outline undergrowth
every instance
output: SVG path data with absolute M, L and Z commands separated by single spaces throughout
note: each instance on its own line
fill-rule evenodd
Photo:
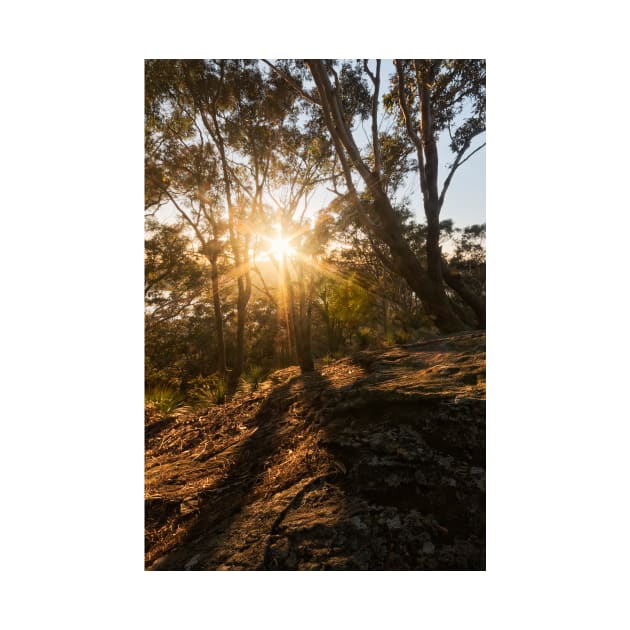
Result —
M 241 384 L 244 386 L 243 389 L 248 389 L 251 391 L 257 390 L 260 384 L 266 375 L 266 371 L 262 366 L 253 364 L 249 366 L 244 372 L 241 378 Z
M 196 406 L 202 406 L 223 405 L 228 399 L 229 390 L 228 383 L 226 378 L 218 375 L 213 375 L 209 377 L 198 377 L 192 380 L 188 394 L 190 398 Z
M 161 416 L 170 416 L 185 411 L 187 408 L 183 395 L 176 390 L 165 387 L 155 386 L 145 392 L 145 405 L 154 410 Z

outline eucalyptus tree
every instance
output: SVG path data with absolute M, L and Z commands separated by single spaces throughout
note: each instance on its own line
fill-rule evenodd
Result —
M 147 180 L 153 183 L 146 194 L 151 203 L 160 204 L 168 200 L 189 224 L 214 269 L 219 255 L 230 262 L 230 270 L 223 280 L 213 273 L 214 281 L 236 283 L 236 344 L 230 372 L 231 385 L 236 385 L 243 370 L 245 359 L 245 329 L 248 304 L 252 293 L 251 276 L 252 252 L 255 246 L 257 227 L 264 219 L 264 189 L 274 167 L 274 153 L 284 124 L 295 112 L 296 95 L 284 82 L 267 76 L 257 62 L 245 60 L 182 60 L 147 62 L 150 102 L 147 106 L 149 128 L 157 126 L 163 134 L 148 147 L 163 160 L 147 157 Z M 219 290 L 213 292 L 218 300 Z M 169 149 L 174 142 L 177 149 Z
M 197 242 L 199 251 L 207 260 L 210 266 L 210 278 L 216 335 L 217 359 L 217 371 L 223 376 L 227 369 L 220 287 L 220 257 L 224 250 L 226 229 L 221 206 L 221 184 L 218 164 L 211 146 L 205 141 L 203 132 L 197 121 L 191 99 L 187 97 L 181 67 L 177 62 L 146 60 L 145 72 L 145 207 L 155 214 L 162 207 L 168 204 L 177 211 L 180 220 L 189 230 Z
M 319 263 L 327 238 L 324 222 L 315 219 L 309 204 L 312 192 L 323 183 L 330 180 L 334 167 L 332 160 L 333 151 L 329 141 L 303 117 L 293 116 L 283 128 L 278 137 L 278 149 L 275 153 L 273 175 L 269 182 L 267 191 L 275 206 L 274 218 L 276 234 L 269 240 L 276 243 L 277 256 L 271 256 L 278 270 L 282 295 L 280 303 L 285 312 L 289 356 L 293 355 L 304 372 L 312 371 L 314 367 L 311 338 L 312 317 L 316 285 L 323 272 Z
M 268 63 L 307 101 L 318 109 L 318 115 L 331 138 L 343 175 L 347 195 L 352 202 L 357 218 L 382 262 L 404 278 L 422 302 L 424 308 L 439 329 L 445 332 L 455 331 L 474 326 L 485 326 L 485 300 L 468 287 L 457 272 L 446 263 L 440 247 L 440 212 L 455 172 L 481 148 L 471 148 L 473 139 L 485 131 L 485 62 L 481 60 L 395 60 L 396 73 L 391 80 L 389 91 L 383 96 L 380 59 L 371 66 L 368 60 L 338 63 L 334 60 L 297 60 L 291 69 Z M 396 187 L 410 167 L 416 169 L 428 230 L 425 264 L 420 260 L 406 236 L 395 202 Z M 441 189 L 438 185 L 439 163 L 437 141 L 440 133 L 449 133 L 454 158 Z M 369 150 L 361 150 L 353 132 L 356 118 L 370 122 Z M 379 132 L 379 122 L 382 101 L 395 122 L 394 133 Z M 458 313 L 447 293 L 446 285 L 459 294 L 470 311 Z M 315 83 L 315 89 L 307 88 L 309 78 Z M 471 112 L 462 120 L 464 106 Z
M 254 251 L 269 213 L 265 203 L 265 195 L 276 189 L 277 183 L 290 165 L 289 145 L 298 127 L 299 108 L 295 92 L 276 76 L 265 72 L 263 67 L 256 61 L 234 60 L 205 61 L 185 62 L 186 82 L 202 124 L 215 147 L 220 165 L 228 218 L 228 225 L 238 291 L 237 308 L 237 334 L 236 355 L 232 371 L 233 384 L 237 380 L 244 366 L 244 341 L 246 310 L 251 294 L 251 271 Z M 309 188 L 312 174 L 309 170 L 300 189 L 303 195 Z
M 188 237 L 181 224 L 163 224 L 149 217 L 146 228 L 145 253 L 145 382 L 149 385 L 166 385 L 178 388 L 196 368 L 206 374 L 216 368 L 217 363 L 216 332 L 212 323 L 212 306 L 208 295 L 209 267 L 195 250 L 193 239 Z
M 147 226 L 147 238 L 145 242 L 145 263 L 144 286 L 146 310 L 146 324 L 148 328 L 155 328 L 164 322 L 181 316 L 191 309 L 196 302 L 203 298 L 205 286 L 208 278 L 207 270 L 195 257 L 191 249 L 190 240 L 182 232 L 181 226 L 173 225 L 165 225 L 150 219 Z

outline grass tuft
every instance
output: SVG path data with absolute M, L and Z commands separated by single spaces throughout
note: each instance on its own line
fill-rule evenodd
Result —
M 159 415 L 163 417 L 175 415 L 184 411 L 187 409 L 184 403 L 184 399 L 181 393 L 176 390 L 170 388 L 157 386 L 149 389 L 145 393 L 145 405 L 150 408 L 156 411 Z
M 264 378 L 266 374 L 265 370 L 262 366 L 253 364 L 255 365 L 250 365 L 244 373 L 242 379 L 246 384 L 250 386 L 251 390 L 253 391 L 257 390 L 260 384 Z
M 197 406 L 202 406 L 223 405 L 228 400 L 229 386 L 226 378 L 218 375 L 214 375 L 209 377 L 199 377 L 192 382 L 192 386 L 188 394 Z

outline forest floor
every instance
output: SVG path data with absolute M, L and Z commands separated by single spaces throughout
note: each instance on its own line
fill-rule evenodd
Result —
M 240 394 L 228 402 L 199 413 L 161 419 L 146 412 L 145 504 L 145 568 L 149 570 L 485 570 L 485 332 L 474 332 L 448 336 L 382 351 L 367 351 L 337 361 L 305 376 L 295 366 L 274 373 L 253 392 Z

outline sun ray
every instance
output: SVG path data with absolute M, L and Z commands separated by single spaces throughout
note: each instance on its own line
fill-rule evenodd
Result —
M 291 244 L 291 239 L 282 236 L 278 236 L 272 239 L 269 239 L 269 248 L 268 252 L 279 258 L 284 258 L 296 255 L 297 251 Z

